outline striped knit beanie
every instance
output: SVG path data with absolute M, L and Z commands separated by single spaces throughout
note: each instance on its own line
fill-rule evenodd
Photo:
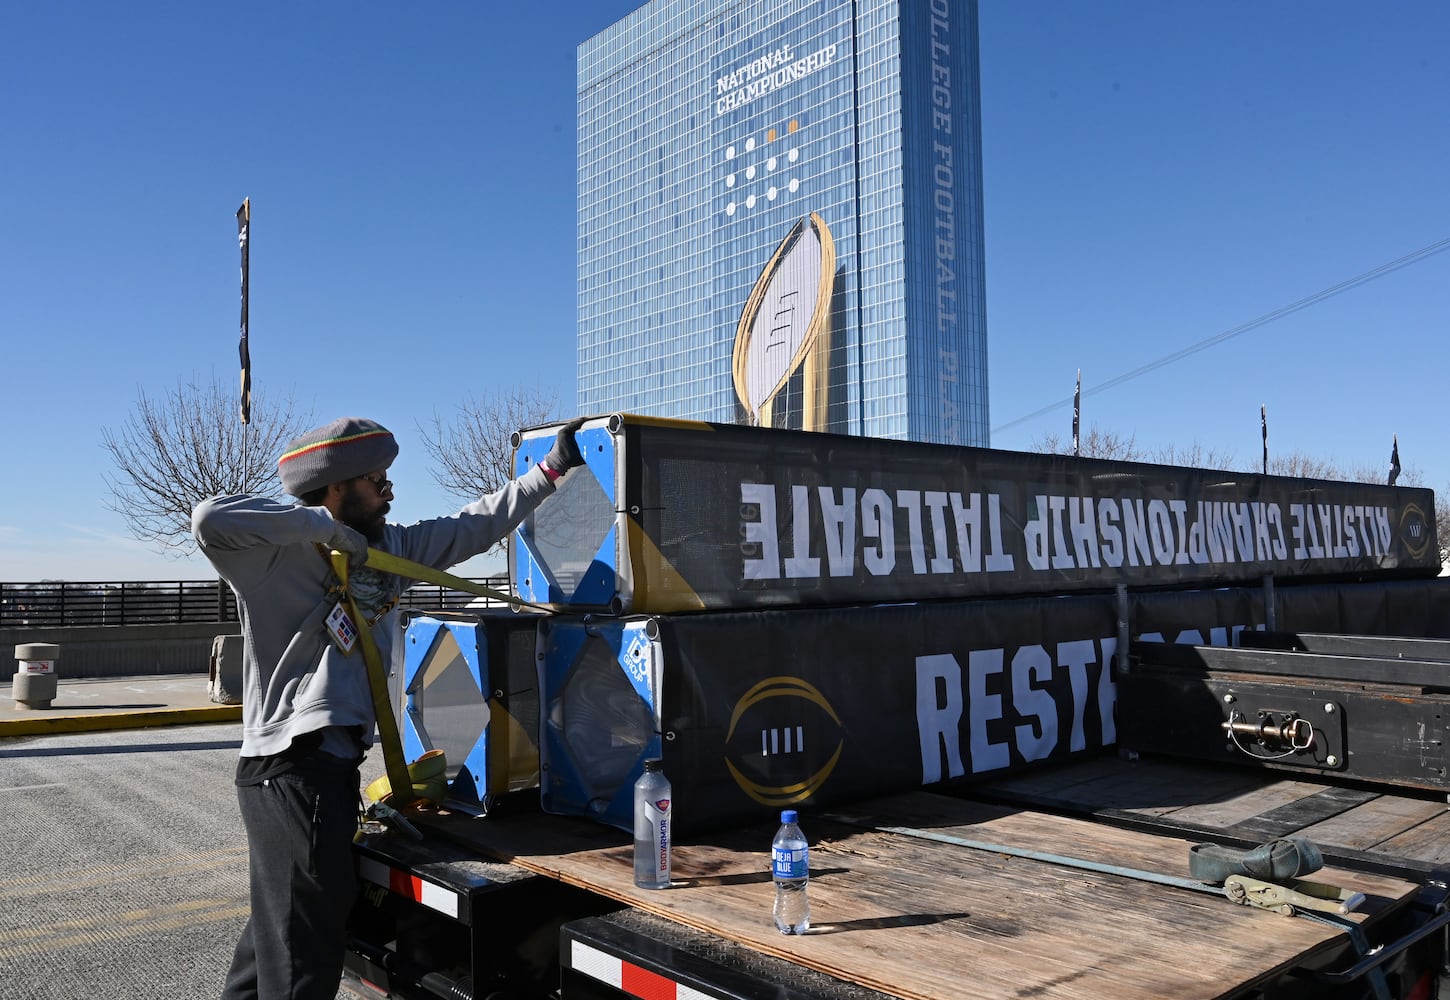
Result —
M 278 469 L 283 487 L 289 494 L 299 497 L 319 488 L 387 468 L 397 456 L 399 448 L 391 432 L 375 422 L 364 418 L 344 417 L 302 435 L 287 445 L 278 461 Z

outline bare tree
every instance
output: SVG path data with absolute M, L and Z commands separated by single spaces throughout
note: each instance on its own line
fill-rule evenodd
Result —
M 1198 468 L 1258 472 L 1260 467 L 1244 468 L 1234 460 L 1232 453 L 1205 447 L 1196 441 L 1188 446 L 1169 445 L 1158 448 L 1149 448 L 1138 444 L 1135 434 L 1126 436 L 1093 425 L 1080 439 L 1079 452 L 1084 457 L 1153 463 Z M 1385 484 L 1389 468 L 1366 463 L 1345 469 L 1333 460 L 1297 451 L 1269 457 L 1268 471 L 1271 475 L 1328 480 Z M 1032 443 L 1032 451 L 1053 454 L 1072 454 L 1071 443 L 1054 433 L 1047 433 Z M 1414 468 L 1405 466 L 1396 482 L 1402 486 L 1423 486 L 1423 476 Z
M 1187 446 L 1168 445 L 1150 452 L 1148 460 L 1159 464 L 1196 468 L 1222 470 L 1231 470 L 1235 468 L 1235 460 L 1232 452 L 1222 452 L 1195 441 Z
M 1272 455 L 1269 460 L 1267 472 L 1271 475 L 1326 480 L 1344 480 L 1346 476 L 1333 461 L 1301 452 L 1293 452 L 1282 455 Z
M 1196 442 L 1187 447 L 1171 446 L 1154 449 L 1145 448 L 1137 443 L 1135 435 L 1123 436 L 1115 432 L 1104 430 L 1094 423 L 1079 439 L 1079 454 L 1083 457 L 1207 468 L 1227 469 L 1231 467 L 1233 455 L 1206 448 Z M 1034 442 L 1034 450 L 1045 453 L 1072 454 L 1071 442 L 1061 439 L 1054 433 L 1048 433 Z
M 554 419 L 558 403 L 557 394 L 551 390 L 517 386 L 492 391 L 479 398 L 471 397 L 458 405 L 452 423 L 445 424 L 435 411 L 430 428 L 418 426 L 426 449 L 434 461 L 433 478 L 440 487 L 450 494 L 469 501 L 503 487 L 513 477 L 511 436 L 519 429 L 542 424 Z
M 311 415 L 297 416 L 291 396 L 275 411 L 254 392 L 251 424 L 240 424 L 234 388 L 222 386 L 214 376 L 209 385 L 182 381 L 158 399 L 139 389 L 135 409 L 118 430 L 102 428 L 103 446 L 115 461 L 116 473 L 103 476 L 111 491 L 107 506 L 122 515 L 136 538 L 155 542 L 160 552 L 179 555 L 192 549 L 191 512 L 200 501 L 213 496 L 241 492 L 277 496 L 281 493 L 275 462 L 284 444 L 305 430 Z
M 1121 461 L 1147 461 L 1146 452 L 1137 446 L 1134 434 L 1124 437 L 1114 432 L 1103 430 L 1094 423 L 1084 435 L 1080 435 L 1078 453 L 1083 457 L 1107 459 Z M 1049 432 L 1034 442 L 1033 450 L 1043 453 L 1069 455 L 1073 453 L 1071 440 L 1064 440 L 1054 433 Z
M 1436 493 L 1435 508 L 1434 512 L 1438 547 L 1442 565 L 1450 561 L 1450 484 L 1446 489 Z

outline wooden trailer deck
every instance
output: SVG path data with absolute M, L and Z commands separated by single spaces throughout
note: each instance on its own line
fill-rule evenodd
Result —
M 1285 771 L 1182 762 L 1171 758 L 1143 756 L 1133 761 L 1107 754 L 1055 768 L 1036 769 L 975 786 L 962 792 L 975 798 L 1021 807 L 1042 808 L 1185 837 L 1248 846 L 1283 836 L 1304 835 L 1321 847 L 1327 862 L 1418 879 L 1450 867 L 1450 810 L 1443 795 L 1384 786 L 1333 784 L 1287 776 Z
M 1067 816 L 1033 805 L 991 803 L 919 790 L 834 809 L 805 812 L 802 823 L 812 844 L 812 932 L 802 937 L 781 936 L 772 925 L 768 848 L 774 824 L 701 836 L 675 845 L 672 889 L 640 891 L 632 883 L 632 846 L 621 832 L 561 817 L 472 818 L 445 814 L 427 821 L 436 832 L 479 851 L 773 956 L 897 997 L 930 1000 L 965 997 L 1145 1000 L 1236 997 L 1291 967 L 1346 960 L 1347 934 L 1324 923 L 1235 904 L 1226 897 L 930 839 L 936 837 L 977 842 L 1188 878 L 1188 848 L 1201 837 L 1136 828 L 1115 816 Z M 1201 779 L 1135 784 L 1153 768 L 1102 768 L 1064 768 L 994 783 L 991 792 L 1076 802 L 1087 814 L 1088 791 L 1104 796 L 1105 809 L 1148 817 L 1198 808 L 1195 823 L 1219 822 L 1247 833 L 1245 823 L 1285 807 L 1293 793 L 1282 788 L 1260 802 L 1251 790 L 1232 795 Z M 1352 919 L 1372 934 L 1375 921 L 1406 904 L 1416 885 L 1390 876 L 1327 867 L 1311 877 L 1363 892 L 1368 902 Z

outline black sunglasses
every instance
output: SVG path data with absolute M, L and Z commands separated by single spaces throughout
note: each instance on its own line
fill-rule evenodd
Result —
M 391 491 L 393 485 L 392 481 L 379 475 L 376 479 L 371 476 L 363 475 L 354 478 L 363 480 L 372 484 L 380 495 Z

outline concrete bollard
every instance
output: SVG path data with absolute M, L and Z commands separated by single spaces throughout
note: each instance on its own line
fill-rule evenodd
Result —
M 55 672 L 55 662 L 59 656 L 59 646 L 51 643 L 29 643 L 15 645 L 15 656 L 19 663 L 19 668 L 13 680 L 13 695 L 17 708 L 48 709 L 57 693 L 57 678 Z
M 225 705 L 238 705 L 242 703 L 242 677 L 243 639 L 241 635 L 219 635 L 214 638 L 208 673 L 208 693 L 211 701 Z

